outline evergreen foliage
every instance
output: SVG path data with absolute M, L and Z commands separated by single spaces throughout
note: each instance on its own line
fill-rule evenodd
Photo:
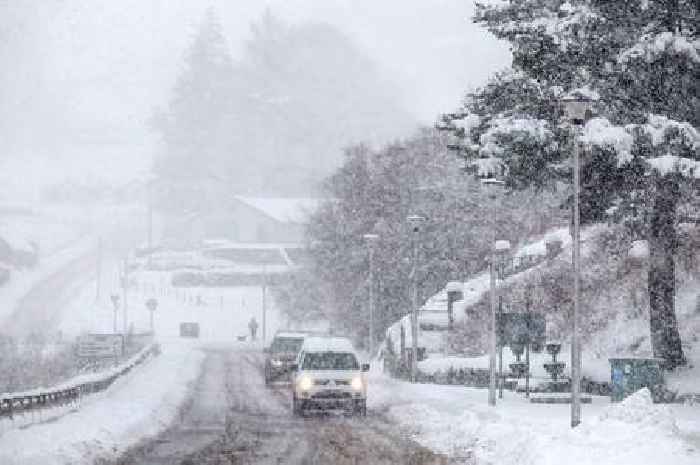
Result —
M 655 0 L 612 2 L 601 0 L 515 0 L 493 4 L 478 4 L 474 19 L 497 37 L 510 42 L 513 57 L 512 70 L 496 75 L 487 86 L 467 95 L 460 112 L 445 116 L 440 124 L 459 139 L 462 155 L 482 174 L 501 164 L 510 185 L 517 187 L 550 185 L 571 180 L 569 155 L 572 138 L 557 102 L 567 92 L 578 89 L 600 97 L 596 110 L 598 116 L 590 120 L 577 138 L 586 148 L 582 163 L 582 222 L 601 221 L 613 210 L 615 218 L 645 232 L 651 249 L 649 287 L 654 355 L 666 359 L 669 369 L 685 363 L 674 312 L 674 257 L 678 207 L 695 199 L 700 177 L 700 141 L 697 84 L 700 42 L 697 29 L 698 3 L 691 0 Z

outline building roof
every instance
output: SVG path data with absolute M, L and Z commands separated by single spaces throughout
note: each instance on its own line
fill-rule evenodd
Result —
M 288 223 L 303 223 L 309 215 L 316 210 L 324 199 L 318 198 L 293 198 L 271 197 L 250 197 L 241 195 L 234 197 L 239 201 L 263 213 L 279 222 Z

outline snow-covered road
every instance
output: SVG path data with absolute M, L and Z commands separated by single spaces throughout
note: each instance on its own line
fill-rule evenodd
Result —
M 263 378 L 263 361 L 261 352 L 241 344 L 232 349 L 208 350 L 203 373 L 194 390 L 192 401 L 184 411 L 182 417 L 164 433 L 137 446 L 116 461 L 120 465 L 172 464 L 177 463 L 210 464 L 349 464 L 417 464 L 425 465 L 450 463 L 446 457 L 434 453 L 405 438 L 377 412 L 371 411 L 366 418 L 350 418 L 331 416 L 292 417 L 289 390 L 284 384 L 266 389 Z

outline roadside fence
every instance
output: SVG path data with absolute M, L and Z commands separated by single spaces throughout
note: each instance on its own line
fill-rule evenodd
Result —
M 151 357 L 160 354 L 159 344 L 153 343 L 144 348 L 126 361 L 112 368 L 96 373 L 80 375 L 52 387 L 34 389 L 22 392 L 6 393 L 0 394 L 0 420 L 7 419 L 14 421 L 18 415 L 23 417 L 29 414 L 33 416 L 34 412 L 56 407 L 62 407 L 79 408 L 81 399 L 83 396 L 102 391 L 106 389 L 120 377 L 128 373 L 135 367 L 143 363 Z

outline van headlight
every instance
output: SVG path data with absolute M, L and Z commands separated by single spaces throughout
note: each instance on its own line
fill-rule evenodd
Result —
M 361 377 L 354 377 L 351 382 L 351 386 L 353 390 L 360 391 L 363 389 L 363 382 Z
M 307 376 L 303 376 L 300 380 L 298 384 L 299 388 L 304 391 L 307 391 L 311 389 L 313 385 L 313 382 L 311 378 Z

